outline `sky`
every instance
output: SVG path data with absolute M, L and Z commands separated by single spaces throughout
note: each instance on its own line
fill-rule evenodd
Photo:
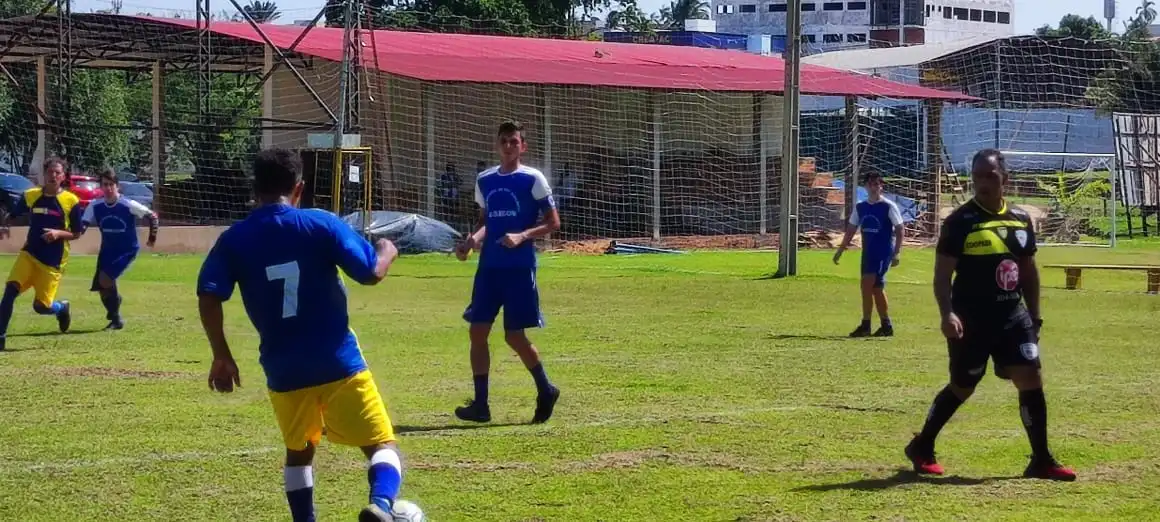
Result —
M 1037 28 L 1045 24 L 1055 25 L 1066 14 L 1078 14 L 1084 16 L 1093 16 L 1103 22 L 1103 0 L 1015 0 L 1015 7 L 1013 15 L 1016 34 L 1031 34 Z M 148 12 L 156 15 L 169 14 L 179 10 L 186 17 L 193 18 L 195 14 L 193 2 L 186 0 L 179 2 L 166 2 L 159 0 L 123 0 L 122 12 L 129 14 Z M 278 22 L 289 23 L 299 19 L 312 19 L 324 3 L 317 0 L 274 0 L 284 14 Z M 1113 26 L 1117 33 L 1123 29 L 1123 21 L 1132 15 L 1139 3 L 1132 0 L 1117 0 L 1117 18 Z M 73 0 L 73 12 L 88 12 L 109 8 L 109 0 Z M 669 3 L 669 0 L 638 0 L 638 5 L 647 12 L 656 12 Z M 216 11 L 227 9 L 233 10 L 229 0 L 211 0 L 211 10 Z M 187 9 L 172 6 L 187 4 Z M 243 5 L 246 0 L 238 0 Z

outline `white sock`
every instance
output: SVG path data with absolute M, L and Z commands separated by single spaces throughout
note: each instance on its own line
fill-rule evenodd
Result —
M 289 492 L 313 487 L 313 481 L 312 466 L 290 466 L 284 467 L 284 473 L 285 491 Z
M 386 448 L 377 451 L 372 455 L 368 462 L 368 468 L 380 464 L 387 464 L 395 468 L 402 476 L 402 466 L 400 456 L 396 450 L 390 448 Z

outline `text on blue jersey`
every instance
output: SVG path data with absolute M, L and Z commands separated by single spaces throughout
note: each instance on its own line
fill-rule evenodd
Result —
M 475 184 L 475 200 L 484 211 L 486 232 L 480 251 L 480 267 L 535 267 L 535 244 L 529 240 L 512 249 L 500 244 L 505 234 L 522 232 L 535 226 L 541 214 L 556 207 L 550 187 L 543 173 L 536 169 L 522 165 L 511 172 L 503 173 L 497 165 L 480 173 Z

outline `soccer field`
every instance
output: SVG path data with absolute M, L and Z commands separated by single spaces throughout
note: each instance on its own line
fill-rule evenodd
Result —
M 1160 515 L 1160 296 L 1146 295 L 1144 273 L 1085 272 L 1085 291 L 1064 291 L 1062 270 L 1043 268 L 1045 325 L 1042 342 L 1052 448 L 1080 476 L 1073 484 L 1018 479 L 1030 454 L 1012 386 L 989 375 L 944 431 L 938 449 L 948 477 L 918 480 L 911 475 L 901 449 L 920 427 L 932 397 L 946 381 L 946 356 L 930 285 L 933 250 L 907 250 L 887 278 L 897 336 L 891 339 L 846 339 L 858 322 L 857 251 L 835 268 L 831 251 L 802 251 L 796 279 L 761 279 L 776 267 L 776 253 L 741 252 L 638 256 L 541 256 L 540 284 L 548 327 L 531 334 L 542 350 L 549 375 L 564 391 L 554 418 L 546 425 L 529 426 L 535 394 L 531 378 L 497 333 L 493 335 L 492 426 L 478 427 L 455 420 L 450 412 L 472 394 L 465 325 L 460 318 L 469 296 L 474 265 L 438 255 L 401 258 L 382 286 L 350 288 L 352 323 L 399 431 L 406 472 L 402 497 L 419 502 L 432 521 L 924 520 L 1157 520 Z M 280 438 L 268 405 L 253 333 L 237 296 L 227 304 L 227 330 L 241 369 L 243 389 L 229 396 L 206 389 L 210 354 L 198 321 L 194 291 L 200 257 L 144 255 L 121 282 L 127 330 L 106 334 L 102 305 L 88 290 L 95 258 L 75 257 L 68 268 L 60 296 L 74 302 L 73 334 L 58 335 L 55 320 L 33 315 L 30 293 L 19 300 L 6 353 L 0 355 L 0 521 L 117 520 L 288 521 L 282 487 Z M 323 443 L 315 468 L 319 521 L 353 520 L 366 499 L 365 467 L 359 451 Z M 1160 247 L 1043 248 L 1039 262 L 1160 263 Z M 5 274 L 14 257 L 0 259 Z

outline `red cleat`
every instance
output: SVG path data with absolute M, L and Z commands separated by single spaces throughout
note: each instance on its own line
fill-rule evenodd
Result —
M 933 450 L 933 445 L 929 444 L 924 444 L 916 437 L 905 447 L 905 454 L 912 464 L 915 472 L 920 474 L 939 475 L 943 475 L 945 471 L 943 467 L 938 463 Z
M 1030 478 L 1070 482 L 1076 480 L 1077 476 L 1074 471 L 1061 465 L 1052 458 L 1040 460 L 1033 458 L 1024 472 L 1024 478 Z

